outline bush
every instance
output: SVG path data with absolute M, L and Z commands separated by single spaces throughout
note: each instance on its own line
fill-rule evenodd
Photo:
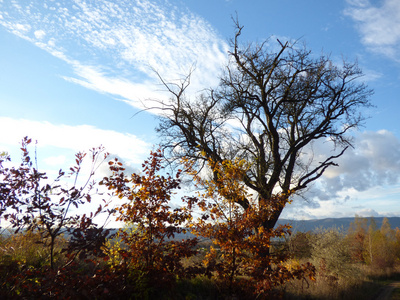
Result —
M 0 259 L 3 264 L 6 261 L 15 261 L 26 266 L 38 268 L 50 264 L 50 253 L 49 248 L 44 245 L 42 237 L 40 233 L 31 231 L 27 231 L 25 232 L 21 232 L 7 236 L 4 236 L 1 244 L 2 255 Z M 56 241 L 55 248 L 55 252 L 59 254 L 55 256 L 54 262 L 56 266 L 65 263 L 65 257 L 59 253 L 66 246 L 67 242 L 64 238 L 60 238 Z
M 313 237 L 311 242 L 312 246 L 312 259 L 317 268 L 319 275 L 325 277 L 326 279 L 330 278 L 333 282 L 335 276 L 337 281 L 340 277 L 349 278 L 353 277 L 358 273 L 352 265 L 351 257 L 348 245 L 345 239 L 345 234 L 337 229 L 329 229 L 327 230 L 321 230 L 315 235 Z

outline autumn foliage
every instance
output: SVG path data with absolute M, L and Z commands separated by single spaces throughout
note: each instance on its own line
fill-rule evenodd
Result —
M 258 298 L 271 297 L 272 293 L 277 297 L 275 288 L 294 279 L 314 278 L 314 267 L 310 264 L 306 264 L 290 269 L 285 267 L 284 262 L 290 258 L 290 253 L 283 251 L 270 251 L 272 240 L 276 240 L 290 234 L 290 226 L 280 226 L 274 229 L 268 229 L 263 226 L 263 221 L 277 209 L 289 202 L 290 192 L 277 195 L 270 201 L 258 201 L 262 203 L 268 203 L 268 207 L 261 207 L 257 205 L 253 205 L 245 209 L 239 204 L 250 197 L 243 182 L 243 177 L 248 168 L 247 164 L 244 160 L 226 161 L 220 163 L 207 159 L 207 165 L 211 174 L 210 179 L 205 179 L 197 171 L 192 169 L 190 164 L 187 160 L 188 172 L 192 175 L 198 186 L 204 192 L 199 194 L 199 198 L 190 198 L 189 207 L 197 206 L 201 212 L 200 217 L 191 224 L 193 232 L 199 236 L 208 238 L 214 243 L 204 261 L 206 266 L 216 272 L 218 278 L 226 284 L 229 293 L 237 293 L 236 289 L 248 288 L 247 292 Z
M 67 252 L 71 261 L 78 255 L 83 255 L 88 252 L 100 252 L 94 240 L 105 239 L 107 232 L 98 227 L 94 222 L 94 218 L 106 209 L 107 203 L 99 204 L 96 210 L 92 211 L 89 215 L 71 212 L 80 206 L 91 202 L 95 183 L 92 180 L 95 170 L 109 155 L 101 148 L 93 148 L 90 152 L 91 164 L 89 174 L 81 186 L 76 185 L 81 174 L 81 166 L 87 154 L 83 152 L 77 153 L 75 159 L 76 164 L 70 168 L 69 174 L 60 170 L 57 177 L 51 182 L 45 172 L 40 172 L 31 157 L 27 147 L 33 141 L 26 137 L 22 140 L 22 164 L 17 168 L 4 168 L 1 164 L 5 161 L 0 159 L 0 175 L 2 179 L 0 187 L 1 202 L 0 216 L 12 226 L 16 233 L 22 230 L 28 232 L 34 232 L 40 235 L 40 240 L 50 251 L 50 268 L 55 269 L 54 261 L 56 256 L 55 245 L 57 240 L 67 234 L 71 235 L 68 247 L 62 250 Z M 72 186 L 69 187 L 61 182 L 64 180 L 72 179 Z
M 10 157 L 3 155 L 0 162 L 1 187 L 1 216 L 12 228 L 11 237 L 2 236 L 2 244 L 7 254 L 2 256 L 0 272 L 3 283 L 0 288 L 3 298 L 24 297 L 68 299 L 72 298 L 125 299 L 158 299 L 176 297 L 179 283 L 200 276 L 206 276 L 215 282 L 221 296 L 238 295 L 242 298 L 263 298 L 271 294 L 274 288 L 296 278 L 313 278 L 313 268 L 310 264 L 289 270 L 282 264 L 288 257 L 287 253 L 276 251 L 270 254 L 271 240 L 289 234 L 289 227 L 285 226 L 272 230 L 264 230 L 260 223 L 266 213 L 275 207 L 261 210 L 244 209 L 237 204 L 244 197 L 248 198 L 246 188 L 240 183 L 247 164 L 241 161 L 217 163 L 210 161 L 208 167 L 214 175 L 214 179 L 206 180 L 185 163 L 185 170 L 172 175 L 165 172 L 161 150 L 151 152 L 149 158 L 143 162 L 141 173 L 125 174 L 123 165 L 117 158 L 108 162 L 111 174 L 97 183 L 93 180 L 96 169 L 109 155 L 100 148 L 91 149 L 89 158 L 91 163 L 88 179 L 81 180 L 82 165 L 88 154 L 82 152 L 76 155 L 75 164 L 66 174 L 62 169 L 54 180 L 50 181 L 45 173 L 40 171 L 29 154 L 28 147 L 32 141 L 25 137 L 22 142 L 22 164 L 18 167 L 5 167 Z M 203 193 L 184 196 L 180 205 L 176 200 L 183 175 L 191 176 Z M 111 236 L 110 230 L 96 224 L 94 219 L 101 214 L 112 215 L 125 226 Z M 96 201 L 98 206 L 92 213 L 78 214 L 80 206 Z M 205 253 L 199 250 L 198 239 L 208 239 L 211 243 Z M 113 199 L 113 209 L 109 209 L 103 193 L 95 192 L 103 187 L 108 190 L 107 199 Z M 289 195 L 276 195 L 273 203 L 287 203 Z M 23 255 L 10 245 L 18 245 L 27 254 L 31 250 L 39 255 Z M 203 256 L 197 263 L 188 263 L 193 257 Z M 193 235 L 178 240 L 177 235 L 184 236 L 189 233 Z
M 189 159 L 182 162 L 182 169 L 173 174 L 166 172 L 162 150 L 152 151 L 148 159 L 144 161 L 140 172 L 126 174 L 124 165 L 117 159 L 108 160 L 108 155 L 100 148 L 92 149 L 89 154 L 77 153 L 74 166 L 66 173 L 61 170 L 53 181 L 43 172 L 39 171 L 28 150 L 31 140 L 26 137 L 22 142 L 22 164 L 17 167 L 8 167 L 9 156 L 0 156 L 0 203 L 2 223 L 0 266 L 0 297 L 5 299 L 22 298 L 49 299 L 224 299 L 273 299 L 282 297 L 291 292 L 290 287 L 300 285 L 300 289 L 321 290 L 323 283 L 331 295 L 339 295 L 339 282 L 351 283 L 363 266 L 376 270 L 394 270 L 400 260 L 400 256 L 392 255 L 400 250 L 400 230 L 391 228 L 387 218 L 379 229 L 373 220 L 357 217 L 347 233 L 331 230 L 315 233 L 297 233 L 291 237 L 291 226 L 285 225 L 270 229 L 264 226 L 264 220 L 290 202 L 291 191 L 282 192 L 267 201 L 256 199 L 246 209 L 240 202 L 254 198 L 243 183 L 243 176 L 250 166 L 243 160 L 224 161 L 218 162 L 208 159 L 201 170 L 195 168 Z M 97 224 L 96 219 L 99 215 L 112 216 L 123 225 L 116 231 Z M 111 173 L 97 183 L 94 179 L 95 170 L 106 159 Z M 181 190 L 183 177 L 191 179 L 196 188 L 196 193 Z M 83 181 L 83 161 L 88 159 L 90 170 Z M 91 213 L 82 213 L 80 209 L 89 203 L 93 209 Z
M 10 227 L 11 239 L 24 240 L 27 244 L 22 251 L 30 249 L 36 253 L 40 253 L 39 257 L 32 261 L 32 257 L 20 256 L 20 260 L 14 254 L 18 251 L 12 246 L 5 248 L 1 263 L 2 274 L 2 280 L 1 292 L 4 299 L 16 297 L 36 297 L 32 295 L 61 297 L 70 285 L 56 284 L 60 279 L 66 276 L 71 280 L 80 280 L 78 274 L 67 273 L 75 268 L 77 261 L 85 261 L 89 264 L 93 264 L 93 258 L 104 256 L 101 247 L 109 234 L 109 230 L 104 228 L 104 224 L 99 226 L 95 222 L 95 218 L 101 213 L 111 214 L 107 207 L 108 203 L 102 200 L 92 203 L 92 197 L 95 193 L 95 183 L 92 179 L 96 169 L 109 155 L 101 148 L 93 148 L 90 152 L 90 169 L 87 177 L 81 181 L 82 165 L 87 154 L 83 152 L 76 154 L 75 165 L 71 167 L 68 173 L 60 170 L 56 178 L 50 181 L 45 172 L 39 172 L 36 161 L 32 160 L 28 148 L 32 140 L 26 137 L 21 142 L 22 161 L 19 167 L 6 167 L 6 163 L 11 159 L 7 156 L 1 156 L 0 161 L 0 218 Z M 77 208 L 90 202 L 96 209 L 86 214 L 80 214 Z M 2 241 L 6 246 L 9 241 L 3 231 Z M 79 181 L 83 183 L 78 185 Z
M 109 162 L 110 168 L 113 172 L 111 176 L 104 178 L 101 184 L 106 186 L 116 196 L 124 202 L 116 208 L 117 220 L 126 223 L 129 230 L 119 230 L 119 236 L 124 246 L 119 249 L 118 254 L 122 259 L 120 263 L 129 268 L 142 272 L 147 279 L 156 282 L 158 286 L 167 284 L 172 285 L 176 277 L 182 278 L 190 275 L 182 266 L 182 258 L 190 257 L 195 254 L 194 246 L 198 243 L 196 238 L 180 240 L 174 239 L 175 235 L 186 232 L 185 226 L 191 217 L 190 213 L 182 208 L 171 209 L 171 198 L 175 190 L 179 188 L 180 180 L 180 171 L 173 178 L 170 174 L 160 175 L 162 155 L 160 151 L 151 152 L 150 158 L 143 163 L 142 174 L 132 174 L 128 177 L 123 173 L 124 169 L 122 165 L 117 159 Z

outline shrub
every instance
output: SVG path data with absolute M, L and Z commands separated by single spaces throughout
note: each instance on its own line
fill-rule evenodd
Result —
M 190 212 L 182 208 L 171 209 L 170 200 L 174 190 L 179 188 L 180 180 L 180 171 L 173 177 L 168 174 L 164 176 L 159 174 L 162 168 L 162 156 L 161 151 L 151 152 L 150 158 L 143 163 L 143 175 L 134 173 L 129 177 L 125 176 L 123 166 L 117 159 L 109 162 L 112 175 L 103 179 L 101 184 L 106 186 L 111 191 L 111 195 L 115 195 L 122 200 L 122 204 L 116 208 L 117 219 L 129 225 L 131 230 L 119 230 L 119 238 L 122 245 L 116 244 L 107 251 L 114 256 L 122 256 L 122 263 L 133 270 L 139 270 L 148 276 L 155 286 L 173 285 L 177 276 L 181 277 L 190 276 L 190 272 L 183 267 L 182 260 L 195 254 L 194 247 L 197 243 L 197 239 L 174 240 L 175 234 L 185 233 L 185 224 L 191 217 Z M 115 253 L 115 247 L 121 248 Z
M 85 183 L 81 186 L 76 185 L 82 170 L 82 164 L 86 156 L 83 151 L 76 154 L 75 165 L 71 167 L 68 175 L 60 169 L 58 176 L 50 184 L 46 173 L 38 171 L 37 162 L 34 164 L 29 154 L 28 147 L 32 140 L 26 137 L 22 140 L 22 162 L 19 167 L 5 168 L 2 163 L 11 158 L 2 156 L 0 158 L 0 204 L 0 216 L 10 223 L 17 234 L 21 230 L 28 232 L 33 232 L 41 237 L 38 241 L 49 248 L 49 261 L 51 268 L 55 269 L 54 260 L 57 255 L 56 250 L 57 241 L 68 233 L 72 235 L 71 242 L 67 250 L 70 254 L 71 259 L 75 258 L 77 254 L 81 254 L 88 251 L 97 251 L 94 246 L 102 243 L 107 232 L 93 223 L 93 218 L 105 210 L 100 204 L 95 212 L 91 212 L 89 216 L 70 213 L 73 207 L 77 208 L 83 204 L 91 202 L 92 194 L 95 184 L 92 180 L 95 171 L 98 167 L 108 156 L 101 147 L 91 149 L 91 166 L 90 173 Z M 69 177 L 73 177 L 73 186 L 67 189 L 66 184 L 61 183 L 62 179 L 69 181 Z M 100 240 L 100 243 L 95 243 Z
M 333 281 L 333 275 L 337 279 L 340 277 L 350 278 L 356 274 L 356 270 L 352 267 L 352 263 L 348 244 L 346 243 L 345 236 L 342 232 L 337 229 L 329 229 L 325 230 L 320 230 L 317 234 L 313 236 L 312 243 L 312 258 L 316 267 L 317 265 L 319 274 L 327 279 L 331 278 Z

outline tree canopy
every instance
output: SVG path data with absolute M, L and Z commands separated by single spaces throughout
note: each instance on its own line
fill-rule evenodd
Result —
M 269 207 L 275 192 L 300 191 L 321 176 L 328 167 L 336 165 L 335 159 L 341 156 L 351 144 L 350 129 L 358 127 L 365 119 L 361 109 L 371 106 L 369 99 L 373 92 L 359 79 L 364 75 L 356 63 L 343 60 L 340 66 L 334 63 L 329 56 L 321 55 L 317 56 L 305 47 L 294 43 L 277 41 L 275 48 L 268 40 L 260 44 L 251 44 L 244 46 L 239 42 L 243 27 L 236 23 L 236 33 L 231 43 L 230 59 L 217 88 L 207 90 L 193 100 L 185 93 L 190 83 L 190 74 L 179 84 L 170 83 L 160 78 L 172 96 L 170 102 L 163 104 L 165 114 L 161 119 L 158 131 L 163 139 L 163 145 L 173 160 L 185 157 L 196 161 L 199 167 L 208 159 L 218 162 L 236 159 L 244 159 L 252 165 L 243 176 L 242 181 L 256 196 L 256 202 L 247 199 L 239 203 L 245 210 L 255 204 L 259 207 Z M 332 153 L 321 161 L 315 159 L 311 152 L 313 143 L 320 140 L 332 142 Z M 273 228 L 284 207 L 283 204 L 263 222 L 266 228 Z

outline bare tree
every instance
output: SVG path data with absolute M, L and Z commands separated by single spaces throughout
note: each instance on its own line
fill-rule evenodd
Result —
M 171 84 L 160 78 L 172 96 L 171 102 L 164 104 L 165 114 L 161 119 L 158 130 L 163 138 L 163 145 L 172 158 L 187 157 L 200 164 L 208 159 L 220 162 L 226 159 L 241 158 L 251 163 L 251 168 L 243 178 L 243 183 L 257 195 L 256 202 L 246 199 L 239 204 L 245 209 L 256 204 L 260 210 L 275 206 L 271 202 L 272 196 L 277 190 L 286 191 L 290 190 L 298 192 L 320 177 L 328 167 L 336 165 L 335 160 L 342 155 L 351 144 L 349 130 L 360 125 L 365 118 L 360 109 L 371 106 L 369 99 L 373 92 L 358 79 L 363 75 L 356 63 L 343 62 L 341 66 L 335 65 L 330 58 L 322 55 L 317 57 L 304 47 L 294 44 L 277 42 L 277 51 L 270 51 L 268 41 L 243 47 L 239 43 L 242 27 L 237 23 L 237 31 L 231 45 L 230 60 L 218 87 L 204 93 L 195 100 L 190 99 L 184 94 L 190 82 L 190 75 L 179 84 Z M 304 152 L 309 150 L 314 141 L 327 140 L 332 141 L 332 155 L 317 162 L 313 157 L 304 160 Z M 283 204 L 271 211 L 262 223 L 265 228 L 273 229 L 285 205 Z

